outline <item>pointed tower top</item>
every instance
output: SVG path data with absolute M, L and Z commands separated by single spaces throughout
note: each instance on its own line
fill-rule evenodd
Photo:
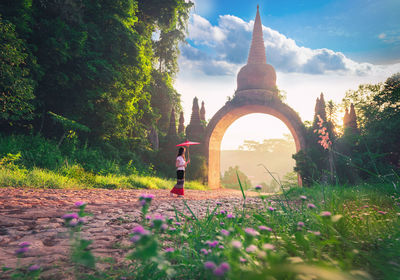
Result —
M 204 101 L 202 101 L 202 103 L 200 111 L 200 117 L 201 121 L 205 121 L 205 110 Z
M 261 20 L 259 12 L 259 7 L 257 4 L 257 11 L 253 29 L 252 40 L 251 46 L 250 50 L 247 64 L 266 64 L 266 54 L 263 37 Z
M 275 93 L 277 92 L 276 83 L 276 73 L 274 68 L 266 62 L 266 54 L 262 30 L 262 25 L 259 11 L 259 7 L 257 4 L 257 11 L 253 29 L 252 40 L 249 53 L 247 64 L 241 68 L 238 74 L 237 79 L 237 91 L 250 90 L 255 89 L 268 90 Z

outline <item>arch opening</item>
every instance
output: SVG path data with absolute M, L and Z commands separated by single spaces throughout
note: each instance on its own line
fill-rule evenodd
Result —
M 296 148 L 296 152 L 300 151 L 305 145 L 302 131 L 302 126 L 301 122 L 296 113 L 285 104 L 281 103 L 281 107 L 255 104 L 248 104 L 237 106 L 230 106 L 230 104 L 225 105 L 213 118 L 208 125 L 206 134 L 206 146 L 208 154 L 208 186 L 213 189 L 220 187 L 221 142 L 225 133 L 231 124 L 241 117 L 254 113 L 259 113 L 274 116 L 283 122 L 289 130 L 294 140 Z M 299 176 L 299 185 L 301 185 L 301 179 Z
M 296 151 L 294 140 L 287 126 L 280 119 L 268 114 L 252 113 L 239 118 L 230 125 L 225 132 L 221 142 L 220 170 L 221 186 L 227 188 L 238 189 L 239 187 L 236 175 L 236 170 L 239 170 L 241 182 L 245 182 L 248 188 L 258 185 L 262 186 L 263 191 L 270 193 L 276 192 L 280 189 L 274 180 L 261 165 L 267 167 L 278 181 L 292 182 L 295 178 L 297 184 L 297 176 L 293 178 L 294 172 L 295 161 L 292 156 Z

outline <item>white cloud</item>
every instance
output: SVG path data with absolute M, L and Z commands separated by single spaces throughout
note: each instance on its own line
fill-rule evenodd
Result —
M 189 38 L 198 46 L 205 46 L 209 55 L 203 52 L 207 59 L 202 60 L 196 59 L 196 63 L 192 66 L 208 75 L 228 75 L 246 63 L 254 21 L 246 22 L 239 18 L 231 15 L 220 16 L 217 26 L 213 26 L 209 21 L 199 15 L 193 14 L 189 26 Z M 343 53 L 334 51 L 326 48 L 320 49 L 314 49 L 298 46 L 296 42 L 275 30 L 267 27 L 263 26 L 263 33 L 268 63 L 274 66 L 277 71 L 288 73 L 322 74 L 333 73 L 344 75 L 352 74 L 362 76 L 372 74 L 377 71 L 383 71 L 382 67 L 367 63 L 358 63 L 346 57 Z M 193 56 L 187 55 L 189 51 L 183 51 L 183 58 L 189 61 L 193 61 Z M 400 70 L 400 64 L 396 66 Z
M 199 44 L 203 44 L 213 46 L 221 41 L 225 39 L 225 35 L 221 28 L 211 25 L 209 21 L 199 15 L 193 14 L 191 18 L 190 27 L 189 37 L 187 38 L 194 40 L 195 43 Z
M 313 119 L 316 98 L 323 92 L 326 100 L 340 102 L 348 89 L 357 89 L 359 84 L 383 82 L 391 75 L 400 71 L 400 63 L 388 65 L 375 65 L 368 63 L 359 63 L 348 58 L 342 53 L 327 49 L 313 49 L 300 46 L 293 40 L 275 30 L 263 26 L 263 32 L 268 63 L 274 66 L 277 72 L 277 86 L 288 94 L 286 103 L 299 113 L 303 121 Z M 196 44 L 190 45 L 181 45 L 182 54 L 179 60 L 180 71 L 176 80 L 175 87 L 181 95 L 184 109 L 186 125 L 190 120 L 192 101 L 196 95 L 200 101 L 205 101 L 206 119 L 210 119 L 218 110 L 224 106 L 228 96 L 232 97 L 236 87 L 236 74 L 242 66 L 246 63 L 247 59 L 253 26 L 253 22 L 246 22 L 235 16 L 226 15 L 220 16 L 217 26 L 213 26 L 210 22 L 200 16 L 193 16 L 189 24 L 190 40 Z M 277 133 L 285 129 L 264 118 L 247 118 L 238 126 L 232 125 L 233 131 L 224 138 L 223 148 L 234 148 L 245 139 L 252 139 L 257 140 L 278 137 Z M 244 134 L 244 127 L 249 128 Z M 261 130 L 256 127 L 267 127 Z

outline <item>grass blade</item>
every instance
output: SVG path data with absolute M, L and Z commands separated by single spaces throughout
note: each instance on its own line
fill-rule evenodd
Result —
M 236 173 L 238 181 L 242 194 L 244 201 L 246 200 L 246 197 L 242 186 L 237 170 Z
M 192 215 L 196 221 L 199 221 L 195 214 L 194 213 L 188 205 L 184 199 L 183 201 L 184 205 L 185 205 Z

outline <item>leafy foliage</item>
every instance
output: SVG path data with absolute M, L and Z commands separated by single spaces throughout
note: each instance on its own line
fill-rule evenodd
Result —
M 29 67 L 27 67 L 27 61 L 28 53 L 25 52 L 26 44 L 18 35 L 15 29 L 15 25 L 9 21 L 2 18 L 0 13 L 0 102 L 0 125 L 5 126 L 23 124 L 27 121 L 32 120 L 34 116 L 34 105 L 32 101 L 35 98 L 34 91 L 36 84 L 35 80 L 32 78 Z
M 241 184 L 245 190 L 251 186 L 251 183 L 247 176 L 242 172 L 240 171 L 238 166 L 234 166 L 236 167 L 229 167 L 229 169 L 228 170 L 224 172 L 224 174 L 221 179 L 221 183 L 224 187 L 229 188 L 236 189 L 240 189 L 240 187 L 238 181 L 238 177 L 241 183 Z

